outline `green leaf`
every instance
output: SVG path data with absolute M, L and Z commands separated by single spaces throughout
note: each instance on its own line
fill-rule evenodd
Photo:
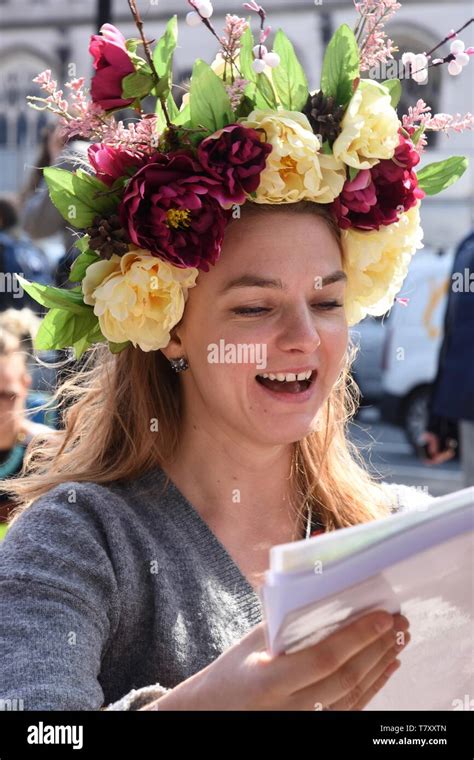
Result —
M 307 79 L 303 68 L 298 60 L 292 44 L 283 31 L 279 29 L 276 34 L 273 46 L 273 50 L 280 56 L 280 64 L 272 69 L 272 80 L 281 104 L 285 108 L 290 110 L 301 111 L 306 103 L 308 97 L 309 91 Z
M 190 120 L 190 105 L 188 100 L 181 110 L 177 111 L 177 115 L 172 119 L 173 123 L 177 125 L 186 125 Z
M 455 182 L 463 175 L 468 165 L 468 158 L 461 156 L 453 156 L 441 161 L 432 163 L 426 166 L 417 173 L 418 185 L 424 190 L 427 195 L 435 195 L 442 191 Z
M 82 253 L 83 253 L 88 250 L 89 250 L 89 244 L 90 236 L 87 234 L 79 238 L 74 242 L 75 247 Z
M 277 104 L 276 95 L 270 80 L 264 73 L 257 74 L 256 82 L 255 103 L 256 107 L 261 109 L 271 108 L 276 110 Z
M 409 133 L 407 133 L 409 138 L 413 143 L 416 146 L 421 137 L 425 130 L 425 125 L 421 124 L 413 133 L 410 138 Z
M 74 351 L 75 358 L 76 360 L 80 359 L 83 354 L 92 344 L 89 340 L 88 336 L 86 335 L 74 343 L 72 347 Z
M 353 31 L 344 23 L 336 31 L 328 44 L 324 58 L 321 79 L 321 89 L 324 95 L 334 97 L 337 105 L 345 105 L 349 103 L 353 93 L 353 80 L 359 77 L 359 50 Z
M 82 293 L 75 290 L 64 289 L 45 285 L 28 281 L 17 273 L 16 276 L 24 290 L 35 300 L 42 305 L 48 308 L 59 308 L 67 310 L 76 314 L 80 314 L 92 308 L 84 304 Z
M 234 116 L 230 101 L 223 82 L 215 73 L 207 63 L 198 58 L 194 65 L 191 79 L 190 94 L 190 107 L 191 123 L 193 127 L 203 126 L 213 132 L 233 122 Z
M 101 260 L 100 256 L 95 251 L 89 250 L 85 250 L 77 257 L 72 266 L 70 272 L 68 279 L 71 282 L 80 282 L 84 278 L 87 267 L 91 264 Z
M 324 154 L 328 155 L 332 155 L 332 150 L 331 148 L 328 140 L 327 140 L 322 144 L 321 148 L 321 152 Z
M 95 343 L 101 343 L 106 340 L 101 331 L 98 319 L 96 323 L 93 327 L 92 330 L 82 337 L 77 341 L 73 343 L 73 347 L 76 359 L 79 359 L 86 350 Z
M 349 177 L 350 181 L 353 181 L 355 179 L 359 172 L 359 169 L 351 166 L 349 166 Z
M 114 343 L 109 341 L 108 344 L 110 351 L 115 354 L 119 353 L 125 348 L 129 345 L 131 345 L 131 341 L 127 341 L 120 343 Z
M 389 92 L 391 99 L 391 104 L 393 108 L 396 108 L 399 102 L 402 92 L 402 88 L 400 80 L 396 78 L 392 78 L 381 82 L 381 83 Z
M 69 347 L 89 334 L 99 322 L 91 306 L 78 315 L 72 312 L 59 308 L 53 308 L 49 310 L 43 319 L 38 330 L 34 343 L 36 349 L 41 350 L 48 350 Z
M 96 178 L 79 169 L 75 173 L 56 167 L 47 167 L 43 169 L 43 174 L 48 187 L 51 200 L 67 222 L 78 228 L 83 228 L 90 225 L 95 215 L 111 213 L 116 207 L 119 201 L 118 197 L 111 193 L 108 187 Z
M 169 117 L 172 122 L 179 114 L 179 110 L 171 93 L 171 92 L 167 95 L 166 104 Z
M 168 22 L 164 33 L 157 43 L 153 52 L 153 62 L 157 73 L 161 80 L 155 89 L 154 93 L 158 97 L 167 98 L 171 90 L 173 57 L 174 51 L 176 47 L 178 35 L 177 18 L 175 14 Z
M 249 25 L 248 25 L 240 40 L 239 69 L 243 77 L 251 82 L 256 83 L 256 76 L 257 76 L 252 67 L 252 63 L 254 59 L 253 52 L 254 42 L 254 38 Z
M 240 40 L 241 44 L 239 62 L 239 69 L 243 77 L 249 81 L 245 89 L 245 95 L 248 104 L 252 104 L 256 108 L 266 109 L 270 108 L 277 109 L 277 104 L 275 92 L 269 78 L 264 74 L 257 74 L 253 69 L 252 65 L 254 58 L 253 54 L 254 40 L 250 27 L 247 27 Z
M 137 49 L 140 44 L 142 44 L 142 40 L 139 38 L 130 38 L 125 41 L 125 46 L 128 52 L 134 54 L 135 54 Z
M 253 99 L 244 94 L 244 96 L 241 101 L 235 113 L 237 119 L 241 119 L 247 117 L 254 109 L 255 105 Z
M 185 115 L 181 116 L 182 112 L 180 112 L 170 91 L 165 101 L 170 121 L 176 124 L 183 122 L 177 119 L 183 119 Z M 163 109 L 160 99 L 158 98 L 156 102 L 155 114 L 157 117 L 157 132 L 162 133 L 167 127 L 167 125 Z M 189 106 L 186 117 L 189 118 Z
M 151 74 L 139 71 L 136 71 L 129 74 L 122 79 L 122 90 L 121 95 L 123 99 L 136 98 L 141 99 L 149 95 L 153 87 L 153 78 Z

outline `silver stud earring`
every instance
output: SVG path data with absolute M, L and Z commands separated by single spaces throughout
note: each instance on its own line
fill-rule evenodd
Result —
M 177 372 L 183 371 L 189 368 L 189 364 L 186 358 L 185 357 L 181 357 L 178 359 L 170 359 L 170 363 L 174 371 Z

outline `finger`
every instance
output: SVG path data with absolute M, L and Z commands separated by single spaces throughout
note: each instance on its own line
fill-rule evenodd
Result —
M 451 450 L 446 450 L 439 453 L 434 457 L 430 460 L 427 461 L 431 464 L 435 464 L 435 465 L 443 463 L 453 458 L 454 454 Z
M 407 631 L 403 637 L 403 642 L 397 644 L 387 651 L 384 655 L 369 671 L 359 684 L 357 690 L 357 694 L 353 692 L 337 702 L 330 705 L 331 709 L 348 710 L 361 710 L 375 695 L 385 683 L 384 676 L 392 673 L 392 666 L 396 659 L 398 654 L 406 647 L 410 640 L 410 635 Z
M 278 694 L 283 685 L 286 694 L 294 693 L 325 679 L 338 671 L 343 665 L 394 627 L 394 616 L 383 610 L 378 610 L 362 616 L 339 629 L 315 645 L 290 653 L 267 659 L 267 678 L 261 673 L 266 687 Z M 261 663 L 265 670 L 265 661 Z
M 432 460 L 438 455 L 439 451 L 438 445 L 434 441 L 430 441 L 429 443 L 428 441 L 428 448 L 429 458 Z
M 397 644 L 401 635 L 404 642 L 409 634 L 406 630 L 400 631 L 393 629 L 354 657 L 334 674 L 313 686 L 300 692 L 296 696 L 299 706 L 294 709 L 308 709 L 301 706 L 310 704 L 312 709 L 318 709 L 315 705 L 319 705 L 319 709 L 330 706 L 336 709 L 349 710 L 363 695 L 371 685 L 375 678 L 379 677 L 396 656 L 397 652 Z
M 401 664 L 400 660 L 395 659 L 375 681 L 367 691 L 361 700 L 352 707 L 353 712 L 363 710 L 366 705 L 374 698 L 378 692 L 382 690 L 392 675 L 397 671 Z

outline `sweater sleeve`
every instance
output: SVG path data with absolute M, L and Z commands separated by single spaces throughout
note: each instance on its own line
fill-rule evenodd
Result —
M 96 484 L 68 482 L 55 487 L 35 501 L 11 526 L 0 546 L 0 639 L 2 643 L 2 655 L 0 659 L 0 700 L 19 700 L 23 710 L 100 710 L 105 700 L 99 678 L 102 659 L 118 625 L 119 603 L 116 579 L 97 508 L 98 493 L 106 490 Z
M 146 686 L 137 689 L 133 689 L 120 699 L 102 708 L 103 710 L 114 711 L 135 711 L 139 710 L 146 705 L 157 700 L 171 689 L 162 686 L 158 683 Z M 156 709 L 159 709 L 157 704 Z

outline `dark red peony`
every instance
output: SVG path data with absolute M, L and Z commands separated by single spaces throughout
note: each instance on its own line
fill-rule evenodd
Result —
M 241 204 L 245 202 L 247 193 L 253 193 L 259 185 L 261 172 L 265 168 L 266 158 L 272 149 L 270 144 L 262 141 L 258 131 L 238 124 L 233 124 L 222 128 L 200 142 L 197 152 L 198 160 L 210 176 L 220 180 L 220 185 L 210 190 L 210 194 L 217 199 L 224 208 L 229 208 L 234 204 Z
M 400 132 L 399 143 L 392 158 L 382 160 L 368 170 L 360 170 L 354 180 L 345 182 L 342 192 L 335 200 L 332 205 L 340 227 L 344 229 L 351 227 L 367 230 L 379 229 L 381 225 L 389 225 L 397 221 L 401 213 L 405 212 L 426 196 L 425 192 L 419 188 L 417 177 L 412 168 L 418 164 L 420 158 L 412 142 Z
M 95 172 L 97 178 L 110 187 L 117 178 L 133 174 L 150 158 L 142 156 L 140 157 L 124 149 L 120 149 L 104 143 L 95 143 L 88 147 L 88 155 L 89 161 Z
M 221 183 L 217 180 L 205 175 L 199 162 L 187 151 L 183 150 L 170 154 L 157 153 L 130 179 L 118 210 L 122 225 L 127 231 L 131 241 L 141 248 L 148 250 L 178 267 L 194 267 L 207 272 L 210 265 L 215 263 L 220 254 L 225 227 L 230 215 L 211 194 Z
M 122 99 L 122 81 L 128 74 L 133 73 L 135 69 L 125 46 L 125 38 L 120 31 L 110 24 L 105 24 L 101 26 L 100 34 L 91 36 L 89 47 L 89 51 L 94 58 L 93 65 L 96 71 L 91 81 L 91 97 L 93 102 L 98 104 L 106 111 L 129 106 L 134 99 Z

